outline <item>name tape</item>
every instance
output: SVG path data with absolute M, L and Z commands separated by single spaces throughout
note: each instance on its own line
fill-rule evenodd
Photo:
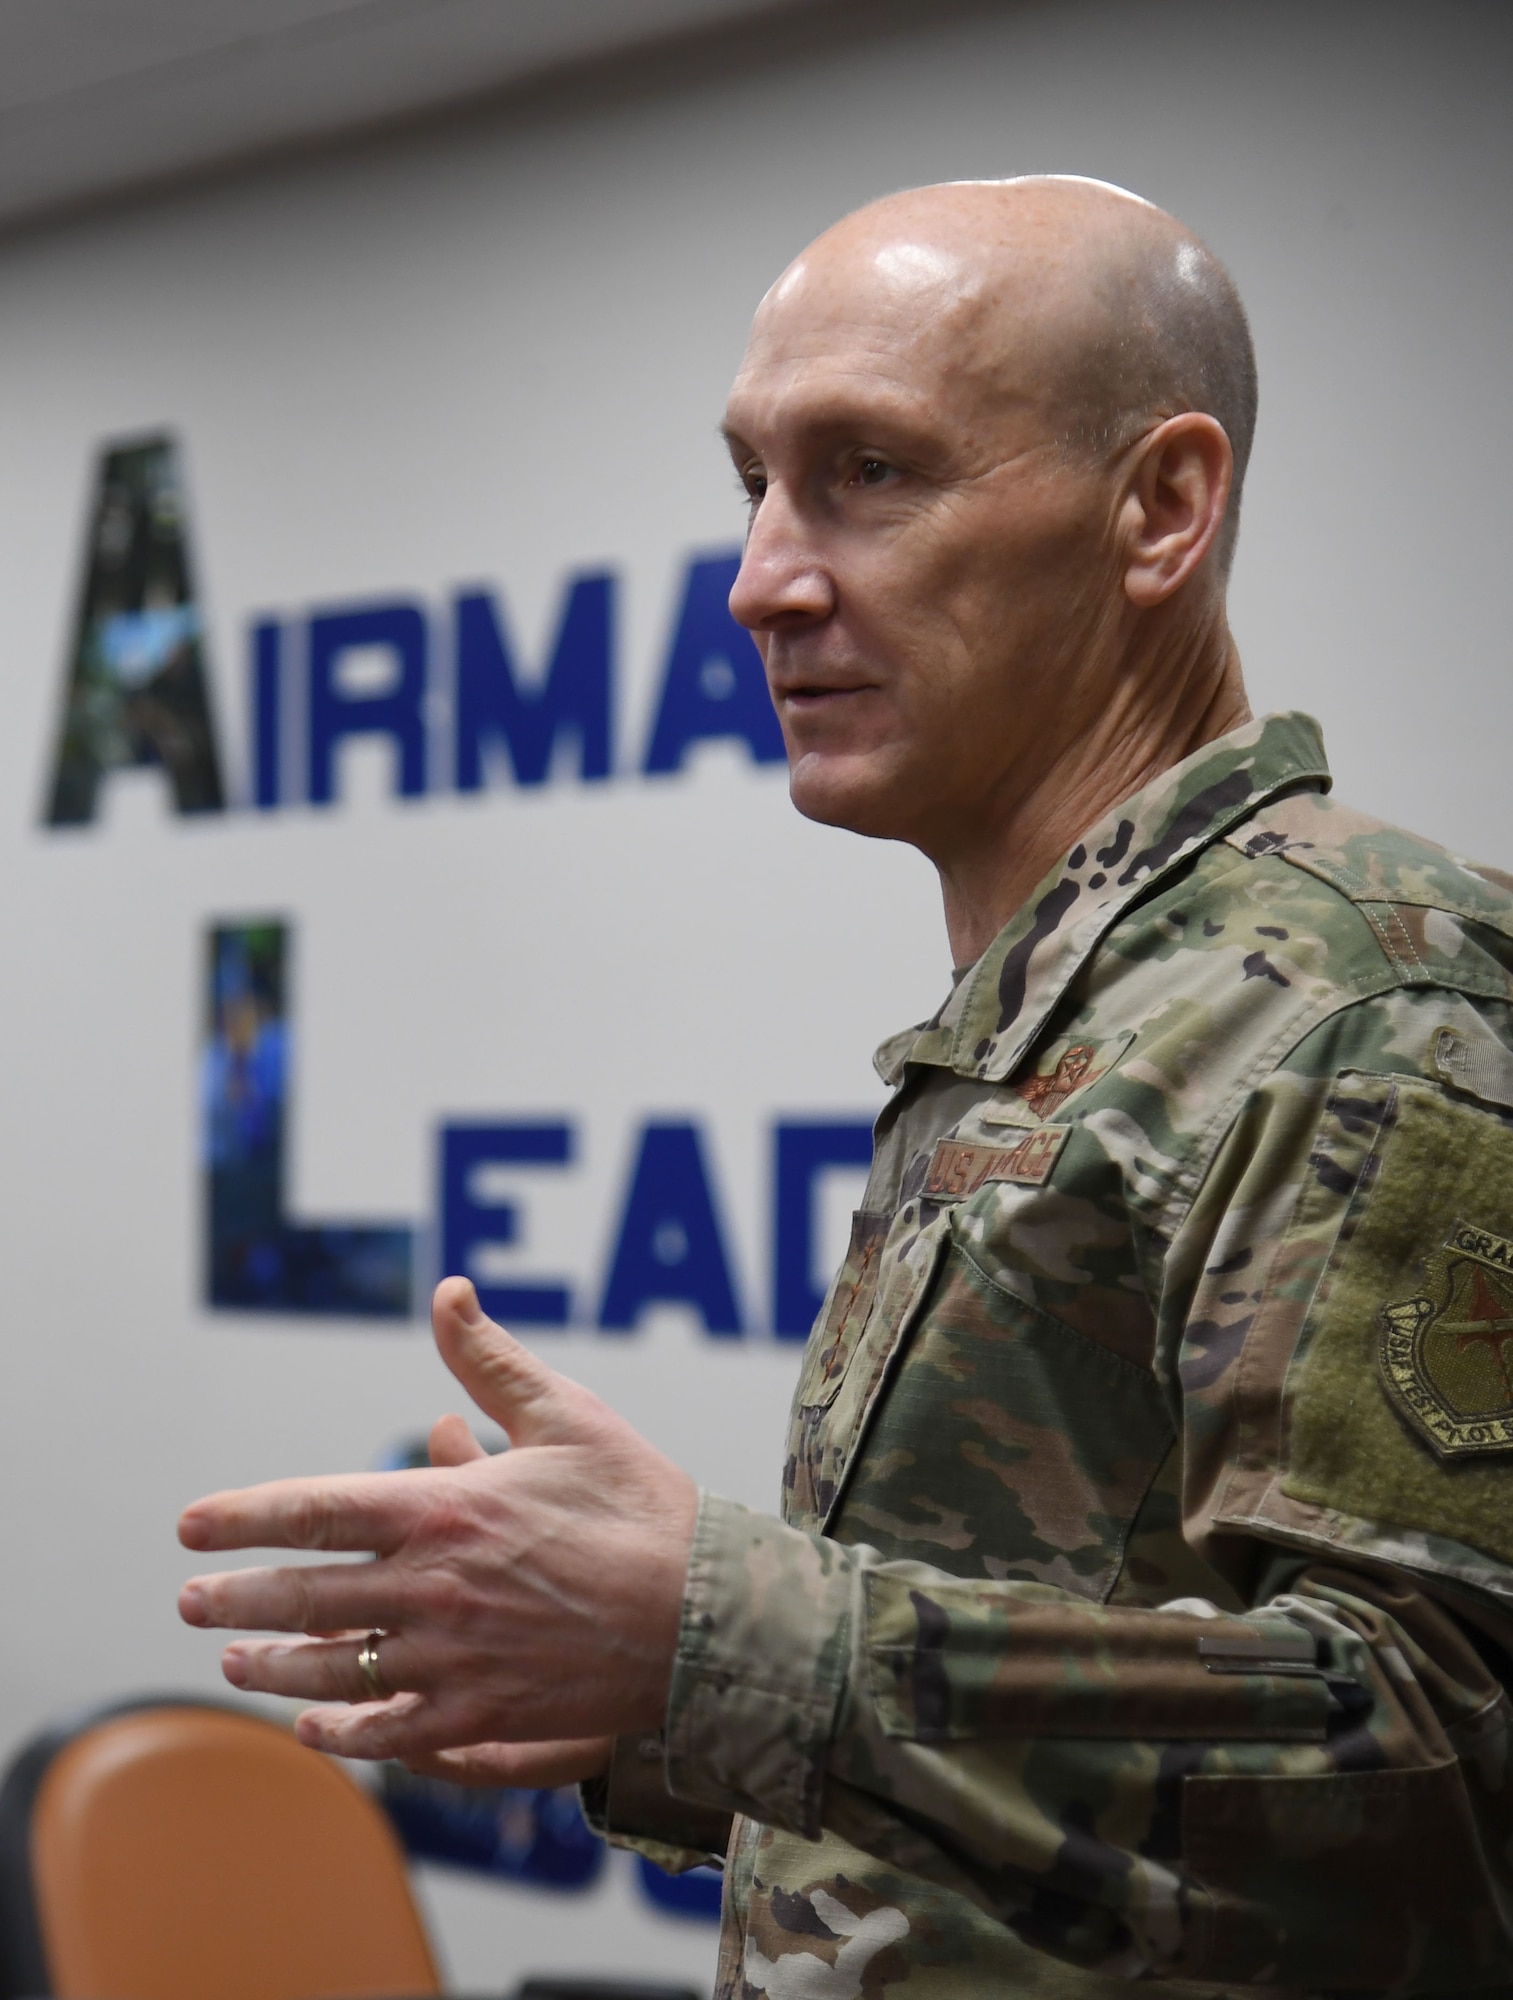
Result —
M 1072 1129 L 1069 1125 L 1047 1125 L 1030 1132 L 1015 1145 L 1004 1147 L 943 1139 L 935 1146 L 923 1190 L 927 1197 L 953 1199 L 969 1196 L 991 1180 L 1038 1186 L 1047 1180 Z

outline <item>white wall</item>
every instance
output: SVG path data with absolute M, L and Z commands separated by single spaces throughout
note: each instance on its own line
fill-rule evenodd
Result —
M 3 1374 L 0 1748 L 69 1703 L 144 1687 L 216 1688 L 215 1647 L 174 1620 L 176 1508 L 208 1486 L 365 1463 L 455 1401 L 422 1333 L 208 1315 L 199 1307 L 195 1079 L 202 924 L 278 909 L 299 922 L 297 1200 L 306 1213 L 427 1217 L 439 1115 L 568 1108 L 584 1122 L 587 1164 L 539 1199 L 530 1263 L 599 1268 L 633 1118 L 672 1109 L 708 1119 L 753 1318 L 763 1309 L 765 1122 L 775 1109 L 869 1110 L 873 1042 L 934 1005 L 948 963 L 929 876 L 918 859 L 797 822 L 778 774 L 712 747 L 686 778 L 396 802 L 381 753 L 351 752 L 342 805 L 196 823 L 167 817 L 153 777 L 116 780 L 102 824 L 73 834 L 40 827 L 91 459 L 100 439 L 168 423 L 184 437 L 222 720 L 235 737 L 244 708 L 244 623 L 253 612 L 490 580 L 537 646 L 566 571 L 605 560 L 627 578 L 628 751 L 639 742 L 683 557 L 739 537 L 739 504 L 711 432 L 758 293 L 803 241 L 848 206 L 901 183 L 1039 169 L 1079 171 L 1132 185 L 1192 223 L 1231 264 L 1252 314 L 1263 372 L 1261 425 L 1235 582 L 1235 620 L 1258 706 L 1305 705 L 1326 723 L 1342 794 L 1487 859 L 1509 861 L 1508 752 L 1513 716 L 1505 587 L 1513 413 L 1505 352 L 1513 286 L 1507 17 L 1501 5 L 1062 3 L 942 15 L 933 29 L 624 95 L 541 121 L 501 114 L 0 242 L 0 936 Z M 712 1484 L 770 1503 L 795 1350 L 761 1337 L 715 1343 L 674 1312 L 635 1335 L 545 1334 L 539 1344 Z M 499 1988 L 517 1971 L 575 1964 L 709 1975 L 711 1937 L 646 1915 L 624 1874 L 582 1906 L 435 1877 L 431 1905 L 457 1981 Z

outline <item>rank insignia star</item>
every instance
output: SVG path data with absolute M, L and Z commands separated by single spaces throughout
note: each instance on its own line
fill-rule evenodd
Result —
M 1513 1239 L 1457 1221 L 1443 1245 L 1425 1259 L 1423 1292 L 1382 1306 L 1378 1358 L 1383 1381 L 1399 1413 L 1442 1460 L 1513 1450 Z

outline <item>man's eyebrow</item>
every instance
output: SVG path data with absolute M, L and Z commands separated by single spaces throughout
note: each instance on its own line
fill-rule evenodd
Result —
M 809 411 L 798 410 L 791 419 L 791 429 L 811 445 L 875 438 L 879 443 L 892 441 L 916 445 L 937 442 L 929 436 L 929 423 L 907 406 L 893 408 L 857 403 L 822 404 Z M 732 452 L 755 449 L 728 419 L 717 425 L 717 433 Z

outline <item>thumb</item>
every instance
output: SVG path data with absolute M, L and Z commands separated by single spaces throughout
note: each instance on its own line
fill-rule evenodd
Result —
M 591 1393 L 564 1378 L 482 1313 L 473 1284 L 464 1277 L 443 1278 L 433 1295 L 432 1316 L 436 1344 L 442 1358 L 478 1407 L 506 1431 L 513 1444 L 524 1446 L 584 1442 L 601 1432 L 609 1412 Z
M 428 1438 L 428 1455 L 432 1467 L 455 1467 L 470 1463 L 487 1455 L 462 1417 L 450 1413 L 438 1419 L 431 1428 Z

